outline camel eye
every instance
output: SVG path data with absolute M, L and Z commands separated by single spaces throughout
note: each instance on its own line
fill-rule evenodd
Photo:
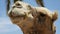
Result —
M 41 17 L 47 16 L 45 14 L 41 13 L 40 14 Z

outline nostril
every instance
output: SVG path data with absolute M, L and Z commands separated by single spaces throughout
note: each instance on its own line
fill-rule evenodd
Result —
M 15 5 L 20 6 L 22 5 L 18 3 Z
M 27 6 L 29 10 L 32 9 L 30 5 L 27 5 Z
M 17 7 L 15 6 L 11 7 L 13 8 Z
M 18 3 L 16 5 L 17 8 L 22 8 L 22 5 Z

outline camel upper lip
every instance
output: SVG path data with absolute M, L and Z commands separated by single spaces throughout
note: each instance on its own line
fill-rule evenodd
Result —
M 10 11 L 8 15 L 11 17 L 25 17 L 27 15 L 23 14 L 17 14 L 11 11 Z
M 22 6 L 14 6 L 11 8 L 22 8 Z

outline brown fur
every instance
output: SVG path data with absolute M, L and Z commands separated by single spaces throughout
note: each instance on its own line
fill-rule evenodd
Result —
M 22 6 L 22 8 L 20 7 L 20 8 L 18 7 L 19 9 L 17 9 L 14 11 L 14 9 L 11 10 L 11 11 L 8 12 L 8 14 L 13 24 L 13 23 L 19 26 L 22 30 L 24 34 L 55 34 L 55 32 L 56 30 L 55 30 L 55 26 L 53 26 L 53 23 L 57 19 L 57 13 L 56 12 L 55 13 L 52 13 L 47 9 L 42 7 L 33 7 L 28 4 L 23 2 L 17 1 L 13 6 L 12 8 L 14 7 L 17 7 L 18 4 L 20 4 Z M 18 10 L 17 12 L 16 10 Z M 23 10 L 25 10 L 24 12 Z M 21 13 L 21 11 L 23 12 Z M 27 9 L 28 6 L 28 9 Z M 26 11 L 28 11 L 26 12 Z M 17 14 L 17 13 L 19 13 Z M 28 5 L 29 5 L 29 6 Z M 25 8 L 25 9 L 24 9 Z M 26 9 L 26 10 L 25 9 Z M 14 11 L 14 12 L 13 12 Z M 15 12 L 16 12 L 16 13 Z M 15 13 L 15 14 L 14 14 Z M 22 14 L 23 13 L 23 14 Z M 20 15 L 21 14 L 21 15 Z

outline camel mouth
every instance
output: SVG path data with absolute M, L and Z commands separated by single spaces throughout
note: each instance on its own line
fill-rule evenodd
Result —
M 26 13 L 23 9 L 18 8 L 14 8 L 8 12 L 8 15 L 14 17 L 22 17 L 26 16 L 25 12 Z
M 18 17 L 25 17 L 25 16 L 29 18 L 33 18 L 32 13 L 31 15 L 32 7 L 28 4 L 26 2 L 26 4 L 22 2 L 19 1 L 17 2 L 16 3 L 12 5 L 12 7 L 8 12 L 8 16 L 12 17 L 10 18 L 15 17 L 15 18 Z

